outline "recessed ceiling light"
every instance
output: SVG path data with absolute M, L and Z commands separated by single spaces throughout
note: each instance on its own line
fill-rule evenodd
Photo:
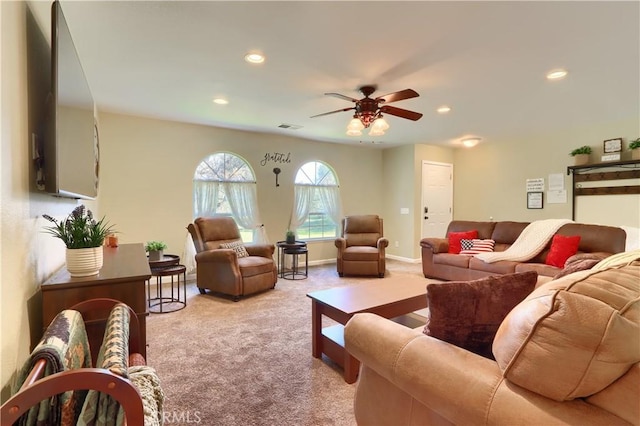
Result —
M 567 71 L 563 69 L 556 69 L 558 70 L 549 71 L 551 72 L 547 73 L 546 78 L 550 80 L 556 80 L 564 78 L 567 74 Z
M 265 61 L 265 57 L 261 53 L 255 52 L 251 52 L 246 55 L 245 56 L 245 61 L 250 63 L 257 64 L 263 63 Z
M 461 141 L 464 146 L 467 147 L 473 147 L 479 143 L 481 139 L 479 138 L 466 138 Z
M 445 105 L 438 108 L 437 111 L 438 113 L 443 114 L 447 113 L 451 111 L 451 109 L 450 107 Z
M 229 101 L 223 98 L 217 98 L 213 99 L 213 102 L 220 105 L 225 105 L 229 103 Z

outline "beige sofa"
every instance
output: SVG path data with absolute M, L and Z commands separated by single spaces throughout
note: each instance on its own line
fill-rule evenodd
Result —
M 494 361 L 426 335 L 419 329 L 411 329 L 372 314 L 356 314 L 345 327 L 345 348 L 362 363 L 353 407 L 358 425 L 545 425 L 640 425 L 640 259 L 627 265 L 604 270 L 589 270 L 574 273 L 540 286 L 511 311 L 500 327 L 493 343 Z
M 420 243 L 422 252 L 422 265 L 424 277 L 448 280 L 469 280 L 481 278 L 492 275 L 505 274 L 517 272 L 535 271 L 542 276 L 553 277 L 563 269 L 557 267 L 544 264 L 551 245 L 551 240 L 541 252 L 532 259 L 526 262 L 518 262 L 505 260 L 492 263 L 486 263 L 472 256 L 453 254 L 448 253 L 449 246 L 447 238 L 423 238 Z M 590 253 L 603 258 L 613 254 L 625 251 L 626 232 L 622 229 L 617 227 L 575 223 L 569 223 L 562 226 L 556 233 L 564 236 L 581 235 L 578 253 Z M 448 225 L 447 233 L 477 230 L 479 239 L 493 239 L 495 243 L 495 252 L 503 251 L 510 247 L 529 223 L 525 222 L 512 222 L 508 221 L 498 222 L 453 221 Z

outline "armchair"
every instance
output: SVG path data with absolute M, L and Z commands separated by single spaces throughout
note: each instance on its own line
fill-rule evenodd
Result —
M 197 266 L 196 276 L 198 289 L 202 295 L 206 289 L 232 296 L 235 302 L 242 296 L 274 288 L 277 281 L 277 268 L 273 258 L 275 247 L 271 244 L 252 244 L 246 245 L 238 244 L 237 249 L 220 247 L 227 244 L 241 242 L 240 232 L 234 219 L 229 217 L 199 217 L 187 227 L 193 240 L 196 251 L 195 259 Z
M 385 276 L 385 249 L 388 245 L 388 240 L 383 237 L 383 219 L 375 215 L 359 215 L 357 216 L 348 216 L 343 219 L 341 225 L 341 237 L 335 240 L 335 244 L 338 250 L 337 257 L 337 271 L 339 276 L 350 275 L 376 275 L 381 278 Z

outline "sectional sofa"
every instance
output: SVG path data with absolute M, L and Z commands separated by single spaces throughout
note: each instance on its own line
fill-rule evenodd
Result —
M 563 266 L 553 266 L 545 263 L 551 246 L 552 240 L 536 255 L 532 259 L 525 261 L 514 261 L 504 260 L 491 263 L 485 262 L 474 256 L 449 253 L 449 238 L 425 238 L 420 241 L 422 256 L 422 269 L 425 277 L 447 280 L 470 280 L 490 276 L 517 272 L 536 271 L 539 276 L 553 277 L 563 270 Z M 600 259 L 625 250 L 626 233 L 623 229 L 616 227 L 576 223 L 572 222 L 561 226 L 555 233 L 564 236 L 581 236 L 576 256 L 584 258 L 586 253 L 594 258 Z M 494 252 L 506 251 L 516 240 L 529 224 L 528 222 L 513 222 L 509 221 L 493 222 L 465 221 L 458 220 L 450 222 L 446 234 L 476 230 L 478 239 L 492 239 L 495 243 Z

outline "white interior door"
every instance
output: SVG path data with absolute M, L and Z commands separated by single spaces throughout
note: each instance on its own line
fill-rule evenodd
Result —
M 422 209 L 421 213 L 422 219 L 422 238 L 429 237 L 445 237 L 447 228 L 453 217 L 453 164 L 422 161 Z

